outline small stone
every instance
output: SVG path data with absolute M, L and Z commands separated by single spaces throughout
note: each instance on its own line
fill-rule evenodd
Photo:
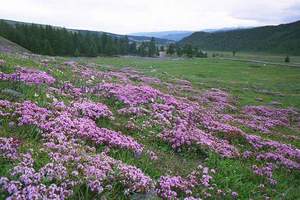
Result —
M 281 106 L 282 104 L 282 103 L 275 101 L 271 101 L 273 102 L 268 103 L 268 105 L 275 106 Z
M 41 60 L 41 63 L 46 64 L 50 63 L 49 62 L 49 60 L 48 59 L 45 59 Z
M 9 128 L 13 128 L 15 126 L 15 122 L 12 121 L 8 123 Z
M 4 66 L 6 62 L 4 60 L 0 59 L 0 66 Z
M 68 61 L 64 62 L 64 65 L 71 67 L 73 67 L 77 65 L 78 64 L 74 61 Z
M 14 98 L 19 98 L 23 97 L 23 94 L 15 90 L 9 89 L 3 89 L 1 92 L 6 95 Z
M 142 156 L 142 152 L 135 152 L 134 156 L 136 159 L 140 159 Z
M 132 197 L 129 199 L 138 200 L 142 200 L 140 199 L 147 200 L 153 200 L 158 199 L 158 197 L 155 191 L 153 190 L 150 191 L 144 194 L 140 193 L 136 193 L 130 196 Z
M 257 98 L 254 100 L 261 102 L 264 100 L 261 98 Z

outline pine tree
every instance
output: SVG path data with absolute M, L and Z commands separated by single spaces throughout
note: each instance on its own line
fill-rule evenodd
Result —
M 169 45 L 167 50 L 167 54 L 169 55 L 173 55 L 175 52 L 175 45 L 176 44 L 172 43 L 170 44 Z
M 156 45 L 154 37 L 152 37 L 150 43 L 149 42 L 148 52 L 148 56 L 151 57 L 155 56 L 156 54 Z

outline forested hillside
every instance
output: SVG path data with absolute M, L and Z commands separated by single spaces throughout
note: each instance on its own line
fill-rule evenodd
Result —
M 239 51 L 262 52 L 279 53 L 295 55 L 300 55 L 300 21 L 297 22 L 275 26 L 267 26 L 248 29 L 242 29 L 230 31 L 222 32 L 209 33 L 205 32 L 196 32 L 190 36 L 185 38 L 179 42 L 180 45 L 191 44 L 205 50 L 232 51 Z
M 157 54 L 157 49 L 155 43 L 155 39 L 153 38 L 149 41 L 141 42 L 137 44 L 135 41 L 130 41 L 127 36 L 116 36 L 106 33 L 100 34 L 96 32 L 68 30 L 69 29 L 55 27 L 48 25 L 43 25 L 20 23 L 12 24 L 5 22 L 7 21 L 0 20 L 0 36 L 18 44 L 27 49 L 35 53 L 47 55 L 70 56 L 78 56 L 117 55 L 125 55 L 132 54 L 130 55 L 153 56 Z

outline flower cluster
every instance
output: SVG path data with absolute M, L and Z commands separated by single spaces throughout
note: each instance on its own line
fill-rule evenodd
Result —
M 216 131 L 233 133 L 231 132 L 241 132 L 240 129 L 224 123 L 214 117 L 214 113 L 210 113 L 201 109 L 199 105 L 191 102 L 185 99 L 178 99 L 170 95 L 166 95 L 159 91 L 148 86 L 139 86 L 115 84 L 110 84 L 106 83 L 96 86 L 101 94 L 108 97 L 114 97 L 128 105 L 128 106 L 119 110 L 119 114 L 130 115 L 134 115 L 137 117 L 146 114 L 152 116 L 152 120 L 148 121 L 149 124 L 157 124 L 165 127 L 163 132 L 159 136 L 164 140 L 169 142 L 175 150 L 176 149 L 184 145 L 188 145 L 195 144 L 209 149 L 216 152 L 225 157 L 233 157 L 238 155 L 237 149 L 233 146 L 229 144 L 226 140 L 222 140 L 210 134 L 204 132 L 196 127 L 200 122 L 209 132 Z M 151 110 L 146 110 L 141 106 L 147 104 L 151 104 Z M 134 128 L 136 126 L 131 122 L 128 127 Z
M 185 144 L 189 145 L 194 144 L 200 145 L 201 147 L 205 147 L 220 154 L 221 156 L 228 157 L 234 157 L 238 155 L 239 155 L 238 150 L 233 146 L 228 143 L 228 141 L 220 139 L 210 134 L 204 132 L 197 128 L 191 128 L 187 129 L 185 125 L 183 123 L 176 125 L 173 130 L 164 132 L 161 137 L 165 140 L 170 142 L 171 143 L 173 148 L 177 148 Z
M 20 141 L 16 139 L 12 138 L 10 138 L 0 137 L 0 155 L 1 157 L 14 160 L 18 158 L 18 152 L 17 150 L 20 144 Z
M 33 167 L 34 160 L 32 159 L 31 154 L 23 154 L 19 157 L 22 161 L 11 172 L 12 179 L 2 177 L 0 183 L 0 189 L 9 193 L 9 199 L 19 198 L 24 199 L 65 199 L 71 195 L 74 187 L 85 182 L 93 192 L 100 193 L 114 182 L 118 181 L 132 192 L 147 192 L 154 187 L 153 182 L 151 178 L 143 174 L 141 170 L 133 166 L 127 165 L 104 154 L 96 155 L 96 150 L 74 138 L 76 136 L 83 138 L 87 138 L 98 143 L 104 143 L 110 146 L 124 147 L 132 148 L 139 152 L 143 151 L 141 146 L 132 139 L 110 130 L 97 127 L 94 121 L 88 118 L 75 117 L 67 111 L 72 109 L 60 103 L 55 103 L 52 107 L 56 109 L 52 111 L 39 107 L 31 102 L 27 101 L 20 104 L 15 104 L 16 109 L 15 114 L 20 116 L 20 125 L 27 124 L 37 125 L 43 132 L 44 149 L 52 160 L 36 171 Z M 18 158 L 14 140 L 1 138 L 1 153 L 8 157 Z M 47 181 L 56 182 L 49 186 L 43 182 Z M 18 176 L 18 180 L 13 179 Z
M 159 97 L 161 93 L 157 90 L 148 86 L 136 86 L 128 84 L 127 85 L 104 83 L 105 84 L 101 84 L 97 85 L 97 90 L 101 93 L 108 97 L 114 97 L 120 101 L 131 106 L 153 102 Z
M 243 110 L 244 114 L 242 118 L 237 120 L 238 121 L 243 124 L 255 130 L 262 131 L 260 132 L 267 133 L 271 133 L 271 129 L 277 126 L 281 126 L 290 127 L 291 123 L 295 120 L 297 116 L 297 112 L 291 109 L 279 109 L 263 106 L 246 106 Z
M 197 115 L 200 124 L 206 129 L 210 132 L 221 132 L 226 133 L 229 135 L 233 134 L 235 136 L 241 134 L 243 134 L 243 132 L 240 128 L 233 126 L 228 123 L 224 122 L 229 119 L 228 118 L 229 115 L 219 115 L 218 113 L 208 110 L 201 110 L 201 111 L 198 116 Z
M 275 167 L 275 165 L 271 163 L 266 163 L 266 165 L 262 167 L 259 167 L 255 165 L 252 166 L 252 169 L 255 174 L 259 176 L 267 177 L 269 182 L 273 185 L 277 184 L 277 181 L 273 179 L 273 171 Z
M 9 116 L 11 114 L 13 107 L 13 105 L 11 104 L 12 103 L 6 100 L 0 100 L 0 116 Z
M 69 112 L 63 112 L 58 116 L 42 125 L 41 128 L 51 135 L 55 133 L 62 133 L 65 135 L 72 137 L 78 137 L 83 139 L 87 139 L 94 142 L 96 144 L 104 144 L 115 147 L 122 148 L 130 149 L 136 152 L 143 152 L 143 146 L 138 143 L 132 138 L 124 135 L 118 132 L 113 131 L 105 128 L 99 128 L 93 120 L 86 118 L 79 118 L 73 117 Z
M 300 169 L 300 149 L 295 148 L 291 145 L 283 144 L 279 142 L 271 140 L 267 140 L 260 137 L 261 136 L 250 135 L 246 135 L 245 137 L 248 142 L 255 148 L 257 152 L 252 154 L 254 157 L 255 155 L 257 160 L 261 160 L 272 161 L 288 168 L 289 169 Z
M 82 114 L 84 116 L 88 117 L 92 119 L 96 119 L 102 117 L 107 117 L 112 118 L 112 113 L 107 106 L 101 103 L 97 103 L 86 101 L 82 101 L 84 102 L 77 102 L 73 103 L 72 107 L 76 110 L 78 114 Z
M 211 90 L 205 92 L 199 99 L 201 103 L 207 103 L 212 105 L 213 109 L 220 111 L 220 110 L 229 109 L 236 109 L 232 104 L 230 99 L 229 94 L 221 90 L 212 88 Z
M 79 88 L 75 87 L 70 83 L 66 82 L 66 84 L 65 82 L 61 89 L 62 95 L 68 96 L 67 95 L 67 94 L 73 97 L 77 97 L 81 96 L 83 91 L 82 88 Z
M 158 157 L 155 152 L 151 151 L 152 150 L 147 150 L 146 152 L 150 157 L 151 160 L 157 160 L 158 158 Z
M 211 181 L 213 177 L 211 175 L 216 171 L 213 169 L 209 170 L 209 168 L 199 165 L 196 170 L 192 171 L 186 178 L 184 178 L 180 176 L 164 176 L 160 177 L 157 188 L 156 190 L 158 195 L 164 199 L 179 199 L 180 196 L 185 196 L 191 198 L 192 193 L 193 194 L 192 190 L 197 187 L 197 188 L 201 187 L 207 190 L 208 189 L 212 190 L 214 189 L 218 189 L 212 186 Z M 211 194 L 208 192 L 204 190 L 203 195 L 208 198 Z
M 55 82 L 55 78 L 45 72 L 34 69 L 22 68 L 18 68 L 16 72 L 11 74 L 7 74 L 3 73 L 0 74 L 0 79 L 3 80 L 8 80 L 21 81 L 27 84 L 32 85 L 32 84 L 39 85 L 44 83 L 48 85 L 50 85 L 54 83 Z
M 30 153 L 21 155 L 21 161 L 18 165 L 14 167 L 11 173 L 11 177 L 18 177 L 18 180 L 11 179 L 11 180 L 5 177 L 0 177 L 0 187 L 4 190 L 9 193 L 9 197 L 6 199 L 36 199 L 34 200 L 43 199 L 65 199 L 71 195 L 73 191 L 68 188 L 73 182 L 69 180 L 65 180 L 67 173 L 67 169 L 63 166 L 49 163 L 44 166 L 37 172 L 33 167 L 34 161 Z M 44 180 L 56 180 L 65 181 L 60 184 L 54 184 L 54 183 L 49 186 L 42 184 Z
M 21 81 L 22 81 L 28 84 L 34 84 L 39 85 L 44 83 L 50 85 L 54 83 L 55 81 L 55 79 L 51 76 L 45 72 L 34 69 L 22 68 L 21 68 L 17 70 L 17 73 L 21 75 L 20 76 Z
M 124 187 L 128 188 L 132 192 L 146 192 L 153 188 L 153 181 L 147 176 L 143 174 L 141 170 L 133 166 L 128 165 L 121 162 L 110 157 L 104 152 L 100 154 L 95 155 L 95 148 L 91 148 L 86 145 L 82 145 L 74 140 L 69 140 L 71 141 L 58 143 L 50 142 L 45 144 L 47 148 L 50 153 L 50 157 L 57 162 L 68 165 L 72 164 L 72 169 L 71 175 L 75 178 L 82 177 L 83 181 L 87 183 L 89 187 L 93 192 L 100 193 L 106 188 L 109 188 L 110 184 L 114 182 L 118 182 L 122 183 Z
M 130 192 L 146 192 L 153 188 L 153 183 L 152 179 L 148 176 L 144 175 L 142 171 L 134 166 L 132 166 L 122 163 L 120 163 L 117 167 L 119 174 L 118 178 L 121 180 L 121 183 L 128 188 L 129 188 Z
M 15 115 L 16 113 L 19 117 L 19 125 L 35 125 L 39 127 L 42 124 L 46 123 L 51 114 L 51 111 L 45 108 L 42 108 L 38 106 L 30 101 L 24 101 L 23 103 L 19 104 L 16 105 Z
M 95 122 L 91 119 L 83 117 L 78 117 L 73 115 L 74 107 L 72 106 L 67 108 L 63 105 L 59 105 L 56 103 L 52 106 L 57 109 L 62 109 L 61 111 L 56 110 L 56 112 L 40 107 L 30 101 L 26 101 L 20 104 L 16 102 L 16 109 L 14 113 L 19 117 L 19 125 L 35 125 L 43 131 L 43 136 L 52 138 L 54 134 L 55 135 L 60 134 L 60 138 L 71 137 L 77 137 L 88 140 L 92 141 L 96 144 L 105 144 L 113 147 L 130 149 L 136 152 L 143 152 L 143 146 L 137 142 L 132 138 L 128 136 L 123 135 L 122 133 L 107 129 L 98 127 Z M 86 110 L 86 115 L 93 118 L 97 116 L 111 116 L 111 112 L 109 110 L 105 105 L 101 104 L 94 104 L 100 108 L 95 111 L 88 110 L 88 107 L 82 107 Z M 74 108 L 80 108 L 80 104 L 79 106 Z

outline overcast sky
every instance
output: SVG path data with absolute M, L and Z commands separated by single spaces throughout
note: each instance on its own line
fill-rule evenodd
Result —
M 300 20 L 300 0 L 0 0 L 0 18 L 29 22 L 48 24 L 73 28 L 104 31 L 123 34 L 135 32 L 142 32 L 176 30 L 198 30 L 210 28 L 215 28 L 245 26 L 259 26 L 269 24 L 278 24 Z

